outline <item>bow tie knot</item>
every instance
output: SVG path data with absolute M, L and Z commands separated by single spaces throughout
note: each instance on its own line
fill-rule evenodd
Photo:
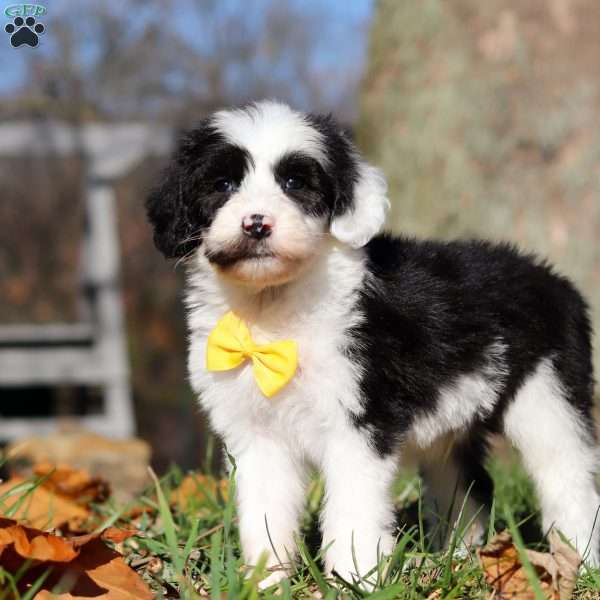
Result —
M 225 316 L 221 318 L 209 336 L 207 343 L 206 362 L 206 368 L 210 371 L 224 371 L 233 369 L 239 366 L 248 359 L 252 360 L 254 377 L 259 388 L 266 397 L 270 398 L 283 388 L 292 378 L 297 368 L 297 343 L 292 340 L 285 340 L 262 345 L 255 344 L 244 321 L 232 312 L 228 312 Z

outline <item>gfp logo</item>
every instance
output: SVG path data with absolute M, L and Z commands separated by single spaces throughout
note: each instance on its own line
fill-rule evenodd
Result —
M 4 11 L 5 16 L 13 19 L 12 23 L 8 23 L 5 28 L 6 33 L 10 34 L 10 43 L 15 48 L 23 45 L 27 45 L 31 47 L 36 47 L 39 42 L 39 36 L 45 32 L 45 26 L 41 23 L 36 21 L 36 17 L 43 16 L 48 12 L 45 6 L 33 4 L 14 4 L 6 7 Z
M 4 13 L 8 17 L 30 17 L 28 16 L 39 17 L 47 14 L 47 10 L 45 6 L 33 4 L 14 4 L 6 7 Z

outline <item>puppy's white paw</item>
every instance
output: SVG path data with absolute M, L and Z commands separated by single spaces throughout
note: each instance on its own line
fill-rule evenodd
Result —
M 279 583 L 284 579 L 288 577 L 288 572 L 284 569 L 279 568 L 278 570 L 274 571 L 268 576 L 264 579 L 259 582 L 258 586 L 260 590 L 264 590 L 270 587 Z

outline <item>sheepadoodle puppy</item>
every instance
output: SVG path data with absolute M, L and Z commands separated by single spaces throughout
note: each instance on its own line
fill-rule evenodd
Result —
M 389 491 L 400 461 L 418 462 L 424 477 L 432 514 L 453 518 L 461 508 L 474 540 L 483 533 L 492 487 L 483 464 L 490 434 L 503 434 L 519 451 L 539 495 L 544 529 L 558 528 L 593 565 L 599 558 L 599 527 L 595 525 L 600 499 L 596 488 L 597 450 L 592 411 L 593 384 L 589 322 L 585 303 L 570 282 L 533 257 L 524 255 L 509 246 L 476 241 L 419 241 L 380 233 L 389 203 L 383 174 L 363 160 L 350 140 L 331 117 L 299 113 L 277 102 L 259 102 L 240 109 L 217 111 L 182 138 L 163 179 L 146 201 L 157 247 L 169 258 L 183 259 L 187 267 L 187 305 L 189 328 L 189 377 L 200 403 L 237 463 L 237 499 L 244 560 L 253 565 L 264 551 L 272 568 L 293 560 L 298 521 L 303 507 L 307 470 L 316 465 L 325 479 L 326 493 L 321 522 L 326 567 L 347 578 L 366 575 L 394 547 L 394 514 Z

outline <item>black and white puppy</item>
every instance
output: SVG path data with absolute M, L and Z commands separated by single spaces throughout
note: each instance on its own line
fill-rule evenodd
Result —
M 158 248 L 169 258 L 186 257 L 188 272 L 187 304 L 190 336 L 189 379 L 213 425 L 236 460 L 241 541 L 247 562 L 255 563 L 263 551 L 268 553 L 270 567 L 292 555 L 309 464 L 319 467 L 327 485 L 321 525 L 327 566 L 348 578 L 358 569 L 363 576 L 393 547 L 393 509 L 389 491 L 400 460 L 419 460 L 435 510 L 445 516 L 452 501 L 474 519 L 474 535 L 483 532 L 485 516 L 479 508 L 489 500 L 492 486 L 483 465 L 489 434 L 502 433 L 518 448 L 539 495 L 545 529 L 559 528 L 594 565 L 599 563 L 599 530 L 594 525 L 600 501 L 594 478 L 599 468 L 592 410 L 593 385 L 589 322 L 584 301 L 569 282 L 538 261 L 502 244 L 420 241 L 379 234 L 389 205 L 382 173 L 362 160 L 351 142 L 331 118 L 297 113 L 281 103 L 261 102 L 242 109 L 219 111 L 183 137 L 163 181 L 148 198 L 147 207 Z M 228 310 L 243 318 L 257 344 L 292 338 L 298 345 L 298 369 L 291 382 L 269 400 L 258 389 L 249 362 L 231 371 L 209 372 L 205 367 L 207 336 Z

